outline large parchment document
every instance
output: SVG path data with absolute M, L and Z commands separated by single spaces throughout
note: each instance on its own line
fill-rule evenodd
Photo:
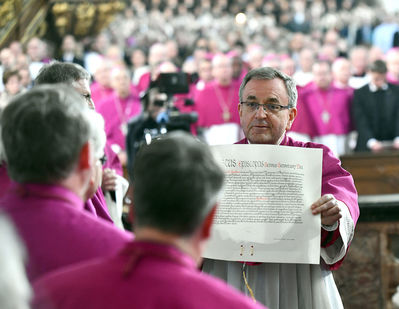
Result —
M 269 145 L 237 145 L 211 146 L 216 158 L 224 168 L 226 176 L 224 192 L 215 219 L 210 238 L 203 256 L 207 258 L 232 261 L 319 264 L 320 256 L 320 230 L 321 226 L 320 215 L 315 216 L 311 212 L 310 207 L 321 195 L 322 149 L 315 149 Z

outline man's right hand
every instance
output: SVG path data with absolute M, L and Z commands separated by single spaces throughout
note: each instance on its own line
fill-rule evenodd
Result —
M 116 189 L 116 182 L 117 178 L 115 170 L 107 168 L 103 170 L 103 174 L 101 187 L 103 191 L 115 191 Z

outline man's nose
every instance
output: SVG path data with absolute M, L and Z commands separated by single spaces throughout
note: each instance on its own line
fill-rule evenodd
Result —
M 92 98 L 88 99 L 88 104 L 89 108 L 95 110 L 95 106 L 94 102 Z
M 263 105 L 260 105 L 256 111 L 255 112 L 255 117 L 258 118 L 264 118 L 268 116 L 268 114 L 266 110 L 265 110 Z

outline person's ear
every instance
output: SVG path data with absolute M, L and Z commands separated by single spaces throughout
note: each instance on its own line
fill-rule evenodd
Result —
M 242 116 L 241 104 L 239 103 L 237 106 L 237 107 L 239 114 L 240 119 Z
M 216 212 L 217 208 L 217 204 L 215 204 L 212 209 L 208 214 L 205 219 L 202 226 L 202 230 L 201 235 L 202 239 L 208 239 L 210 236 L 212 226 Z
M 290 129 L 297 114 L 297 109 L 294 107 L 289 109 L 289 119 L 287 123 L 286 130 L 289 130 Z
M 89 169 L 92 167 L 91 152 L 91 146 L 89 142 L 86 142 L 82 147 L 79 157 L 78 167 L 83 170 L 85 169 Z

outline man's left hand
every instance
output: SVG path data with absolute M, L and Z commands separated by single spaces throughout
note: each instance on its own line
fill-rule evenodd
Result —
M 329 226 L 333 225 L 342 217 L 339 206 L 338 207 L 338 202 L 332 194 L 326 194 L 321 197 L 315 202 L 311 206 L 312 214 L 314 215 L 321 214 L 321 223 L 324 225 L 329 225 Z

